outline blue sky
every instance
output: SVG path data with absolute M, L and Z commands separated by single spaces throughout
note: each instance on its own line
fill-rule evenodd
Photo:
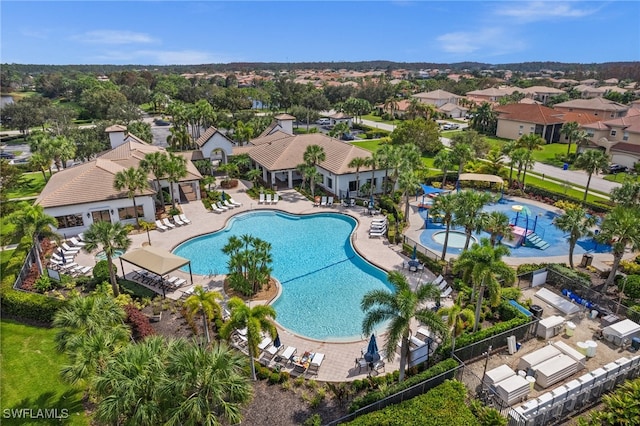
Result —
M 387 60 L 401 62 L 428 62 L 445 63 L 472 61 L 496 64 L 535 61 L 583 62 L 640 61 L 640 2 L 636 1 L 405 1 L 252 1 L 122 1 L 98 1 L 46 2 L 1 0 L 0 4 L 1 24 L 0 63 L 55 64 L 132 64 L 157 65 L 244 62 L 298 62 Z

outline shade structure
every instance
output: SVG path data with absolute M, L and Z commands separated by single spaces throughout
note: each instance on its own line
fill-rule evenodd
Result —
M 434 194 L 447 193 L 451 191 L 437 188 L 423 184 L 421 184 L 421 187 L 425 195 Z
M 364 355 L 364 359 L 368 362 L 375 362 L 379 360 L 381 358 L 379 354 L 376 339 L 374 334 L 372 334 L 367 348 L 367 352 Z
M 158 275 L 163 276 L 185 265 L 190 264 L 190 260 L 173 254 L 165 250 L 151 246 L 147 246 L 131 251 L 120 256 L 120 259 Z
M 412 260 L 415 260 L 417 256 L 417 245 L 414 245 L 412 255 Z

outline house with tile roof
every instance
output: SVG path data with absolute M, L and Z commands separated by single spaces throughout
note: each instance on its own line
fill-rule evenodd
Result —
M 564 112 L 579 112 L 590 113 L 597 116 L 602 120 L 607 120 L 626 116 L 629 109 L 629 106 L 602 98 L 603 97 L 595 97 L 597 98 L 585 99 L 576 99 L 560 103 L 554 105 L 554 109 Z
M 519 139 L 522 135 L 533 134 L 538 135 L 545 139 L 547 143 L 559 142 L 560 138 L 560 130 L 565 121 L 562 113 L 551 108 L 537 104 L 530 104 L 518 103 L 516 104 L 509 104 L 495 107 L 494 111 L 497 113 L 497 125 L 496 136 L 503 138 L 515 140 Z
M 163 148 L 147 144 L 133 135 L 126 134 L 126 127 L 117 125 L 107 128 L 112 148 L 93 160 L 65 169 L 53 174 L 36 200 L 36 204 L 43 206 L 45 213 L 56 218 L 58 222 L 57 233 L 72 235 L 85 231 L 92 223 L 100 221 L 121 222 L 125 224 L 134 224 L 136 215 L 132 202 L 125 190 L 119 191 L 112 186 L 117 173 L 131 167 L 137 167 L 146 154 L 157 152 L 166 152 Z M 187 161 L 187 176 L 174 183 L 174 195 L 179 197 L 181 201 L 188 201 L 187 197 L 193 199 L 200 199 L 199 181 L 202 177 L 191 161 Z M 153 175 L 149 173 L 149 186 L 136 195 L 137 216 L 141 219 L 152 222 L 156 219 L 156 205 L 155 196 L 158 190 Z M 163 188 L 169 188 L 169 182 L 161 179 L 160 184 Z M 178 153 L 188 158 L 189 153 Z
M 358 196 L 357 189 L 367 183 L 371 183 L 372 175 L 370 167 L 361 167 L 358 175 L 359 185 L 356 179 L 356 169 L 348 165 L 356 157 L 367 158 L 371 157 L 371 152 L 346 142 L 333 138 L 321 133 L 315 133 L 296 135 L 281 130 L 277 130 L 267 135 L 263 135 L 250 141 L 249 145 L 234 148 L 234 155 L 245 153 L 249 155 L 255 167 L 261 170 L 263 180 L 274 187 L 292 188 L 301 182 L 302 177 L 297 170 L 298 165 L 304 163 L 303 156 L 308 146 L 317 145 L 323 148 L 327 158 L 315 167 L 321 176 L 316 184 L 327 192 L 341 198 Z M 382 192 L 385 170 L 375 170 L 373 174 L 374 193 Z M 365 196 L 368 194 L 359 194 Z
M 640 113 L 615 119 L 587 124 L 580 127 L 587 132 L 593 145 L 604 148 L 606 153 L 610 155 L 613 163 L 621 164 L 630 167 L 640 160 Z
M 412 95 L 412 97 L 417 98 L 420 102 L 435 105 L 437 109 L 448 103 L 458 104 L 458 100 L 462 97 L 443 90 L 438 89 L 433 91 L 427 92 L 423 92 Z

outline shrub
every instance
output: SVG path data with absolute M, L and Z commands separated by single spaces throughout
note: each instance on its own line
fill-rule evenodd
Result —
M 640 275 L 640 265 L 637 260 L 638 259 L 637 257 L 634 261 L 622 260 L 620 263 L 620 270 L 625 273 L 631 275 Z
M 501 294 L 504 299 L 518 301 L 522 295 L 522 291 L 520 288 L 516 287 L 507 287 L 501 289 Z
M 101 260 L 96 263 L 93 269 L 93 277 L 99 282 L 106 281 L 110 281 L 110 277 L 109 273 L 108 262 L 107 260 Z M 115 274 L 117 275 L 117 267 L 115 264 L 113 265 Z
M 621 279 L 618 283 L 618 287 L 620 291 L 624 291 L 624 295 L 629 298 L 634 300 L 636 299 L 640 299 L 640 275 L 629 275 L 625 278 Z
M 281 379 L 281 377 L 280 373 L 276 372 L 272 372 L 269 376 L 268 380 L 269 384 L 275 384 L 280 383 Z
M 124 307 L 127 317 L 125 321 L 131 325 L 132 331 L 134 338 L 139 340 L 143 339 L 148 336 L 155 334 L 155 332 L 151 325 L 148 317 L 143 313 L 133 304 L 129 304 Z
M 572 282 L 578 282 L 587 287 L 591 287 L 591 279 L 589 275 L 583 272 L 577 271 L 567 267 L 567 266 L 560 264 L 549 264 L 546 269 L 554 271 L 561 275 L 563 277 L 559 277 L 555 274 L 551 275 L 547 278 L 548 281 L 555 282 L 560 281 L 561 284 L 568 280 Z
M 310 417 L 305 420 L 303 424 L 305 426 L 321 426 L 322 424 L 322 419 L 320 415 L 316 413 L 317 414 L 314 414 Z
M 517 272 L 516 270 L 517 275 L 522 275 L 536 271 L 545 268 L 547 264 L 543 263 L 539 264 L 522 264 L 517 267 Z
M 37 292 L 44 293 L 48 291 L 52 288 L 52 284 L 51 280 L 48 276 L 43 274 L 44 275 L 40 275 L 36 281 L 34 286 Z

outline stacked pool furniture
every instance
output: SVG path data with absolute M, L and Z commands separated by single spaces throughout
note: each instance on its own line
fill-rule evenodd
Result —
M 509 412 L 509 426 L 531 426 L 544 425 L 548 423 L 558 423 L 576 411 L 600 399 L 602 393 L 612 389 L 626 380 L 635 378 L 640 376 L 640 354 L 632 358 L 622 357 L 615 361 L 557 387 L 515 408 Z
M 514 404 L 515 402 L 522 401 L 527 397 L 531 389 L 530 384 L 523 376 L 517 374 L 507 365 L 504 364 L 486 372 L 483 381 L 484 385 L 490 389 L 505 402 L 510 405 Z
M 528 374 L 534 376 L 538 385 L 544 389 L 574 374 L 585 367 L 587 357 L 563 342 L 558 341 L 530 353 L 521 358 L 518 365 L 518 369 L 526 371 Z
M 621 346 L 626 342 L 630 342 L 635 337 L 640 337 L 640 325 L 629 319 L 626 319 L 607 326 L 602 331 L 603 338 L 607 341 L 613 343 L 614 345 Z

